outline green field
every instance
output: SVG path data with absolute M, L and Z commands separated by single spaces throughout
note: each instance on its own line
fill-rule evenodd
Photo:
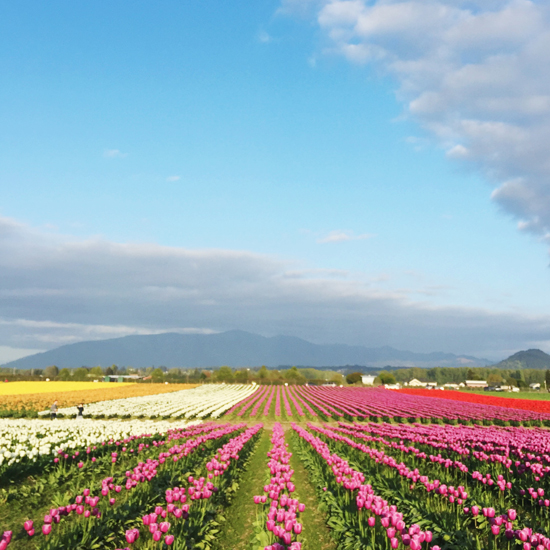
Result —
M 469 393 L 479 395 L 499 397 L 515 399 L 543 400 L 545 401 L 550 400 L 550 393 L 546 392 L 521 392 L 517 393 L 509 392 L 495 392 L 477 391 L 461 389 L 460 391 L 464 393 Z

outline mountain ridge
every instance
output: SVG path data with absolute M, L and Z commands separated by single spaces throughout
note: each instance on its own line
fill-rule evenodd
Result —
M 518 370 L 529 369 L 550 369 L 550 356 L 541 350 L 537 349 L 530 349 L 521 351 L 515 353 L 506 359 L 493 366 L 504 369 L 514 369 Z
M 487 366 L 491 361 L 470 356 L 441 352 L 421 353 L 399 350 L 386 346 L 375 348 L 342 344 L 315 344 L 294 336 L 279 336 L 266 337 L 238 330 L 233 330 L 214 334 L 194 334 L 166 333 L 150 335 L 133 335 L 110 339 L 80 342 L 66 345 L 44 352 L 32 355 L 1 365 L 4 368 L 41 369 L 52 364 L 64 369 L 85 366 L 108 366 L 112 364 L 137 368 L 152 366 L 195 368 L 217 367 L 223 365 L 241 367 L 295 365 L 317 367 L 352 365 L 363 365 L 367 367 L 382 367 L 394 362 L 404 366 Z

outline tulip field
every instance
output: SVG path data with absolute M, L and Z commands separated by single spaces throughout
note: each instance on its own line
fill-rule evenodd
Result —
M 106 549 L 111 550 L 217 550 L 228 547 L 226 532 L 230 526 L 241 538 L 229 547 L 246 550 L 319 550 L 317 531 L 324 529 L 328 537 L 322 550 L 456 550 L 550 550 L 550 416 L 546 412 L 469 402 L 429 395 L 405 394 L 382 389 L 292 386 L 206 385 L 161 395 L 99 402 L 86 419 L 0 419 L 0 550 Z M 322 519 L 321 528 L 312 518 Z
M 155 384 L 74 382 L 52 381 L 50 382 L 12 382 L 0 385 L 0 410 L 5 409 L 11 410 L 30 409 L 39 410 L 49 408 L 54 400 L 58 400 L 60 407 L 73 407 L 81 403 L 87 404 L 103 400 L 107 397 L 111 400 L 173 392 L 196 387 L 192 384 Z

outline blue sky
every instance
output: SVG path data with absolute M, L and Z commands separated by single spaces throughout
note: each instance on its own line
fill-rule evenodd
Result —
M 2 275 L 0 286 L 0 361 L 79 340 L 169 330 L 205 332 L 240 328 L 268 335 L 286 333 L 317 341 L 479 354 L 496 359 L 521 347 L 537 346 L 549 351 L 548 233 L 550 216 L 548 150 L 550 99 L 548 78 L 535 69 L 545 62 L 549 10 L 542 4 L 518 1 L 474 8 L 459 1 L 293 2 L 130 2 L 92 3 L 20 1 L 0 3 L 0 158 Z M 435 7 L 441 8 L 425 33 L 420 24 Z M 494 59 L 511 56 L 505 72 Z M 525 31 L 508 32 L 516 20 Z M 118 287 L 123 273 L 127 287 Z

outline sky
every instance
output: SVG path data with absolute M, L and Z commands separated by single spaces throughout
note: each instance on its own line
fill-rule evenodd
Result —
M 76 341 L 172 331 L 203 334 L 239 328 L 268 336 L 287 334 L 314 342 L 389 346 L 418 352 L 445 351 L 499 360 L 520 349 L 536 347 L 550 352 L 550 71 L 550 8 L 546 2 L 518 0 L 267 0 L 223 2 L 139 1 L 96 2 L 0 0 L 0 363 Z

